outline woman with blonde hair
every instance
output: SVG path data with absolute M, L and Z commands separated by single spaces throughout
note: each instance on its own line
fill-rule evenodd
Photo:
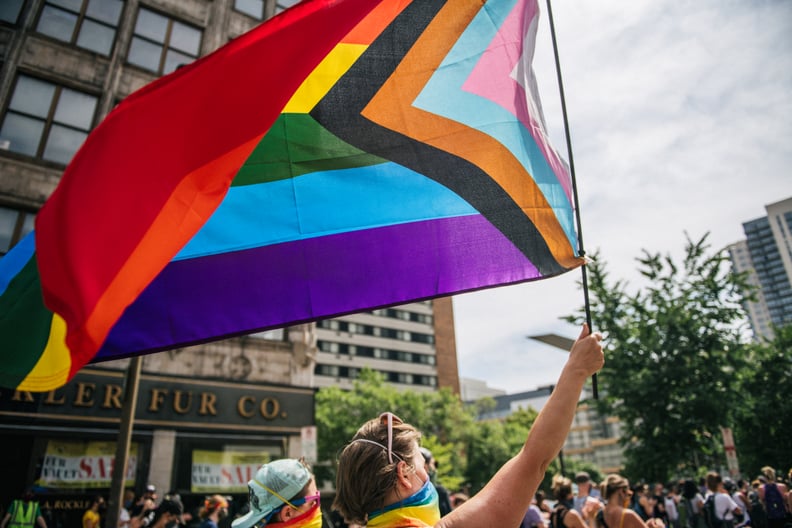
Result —
M 630 507 L 632 492 L 628 480 L 618 474 L 609 474 L 601 484 L 601 494 L 606 502 L 604 509 L 597 516 L 597 523 L 600 528 L 664 528 L 664 522 L 658 518 L 651 518 L 645 521 Z
M 440 517 L 437 492 L 431 482 L 419 449 L 420 432 L 388 412 L 364 424 L 339 454 L 334 508 L 342 514 L 346 522 L 364 525 L 368 528 L 405 528 L 426 527 L 447 528 L 514 527 L 519 526 L 550 463 L 558 454 L 569 431 L 581 391 L 587 379 L 602 367 L 604 360 L 599 333 L 590 334 L 586 325 L 572 348 L 554 391 L 536 419 L 520 452 L 500 468 L 482 490 L 444 517 Z

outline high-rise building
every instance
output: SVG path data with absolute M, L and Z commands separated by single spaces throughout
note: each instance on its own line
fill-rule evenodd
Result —
M 757 275 L 752 263 L 747 241 L 741 240 L 729 246 L 728 249 L 734 270 L 739 273 L 747 273 L 748 282 L 755 290 L 753 300 L 745 300 L 744 305 L 754 336 L 760 336 L 769 337 L 773 335 L 768 307 L 761 289 Z
M 445 299 L 414 303 L 317 322 L 317 345 L 318 351 L 315 370 L 315 384 L 319 387 L 333 385 L 350 388 L 361 369 L 366 367 L 377 371 L 384 375 L 386 381 L 400 388 L 420 391 L 435 390 L 441 386 L 450 387 L 456 394 L 460 391 L 455 348 L 451 299 Z
M 314 388 L 334 384 L 348 387 L 361 367 L 382 371 L 388 381 L 405 390 L 433 390 L 446 386 L 459 393 L 451 298 L 400 306 L 175 350 L 144 356 L 126 484 L 140 491 L 150 482 L 163 491 L 179 490 L 187 507 L 200 503 L 205 494 L 216 492 L 246 497 L 246 476 L 268 457 L 305 455 L 303 436 L 314 423 Z M 88 135 L 120 101 L 143 86 L 211 52 L 260 24 L 262 20 L 298 3 L 293 0 L 0 0 L 0 258 L 32 229 L 36 213 L 55 188 L 66 165 Z M 0 428 L 9 453 L 6 472 L 14 477 L 0 484 L 0 503 L 6 504 L 35 482 L 48 490 L 42 501 L 57 524 L 77 524 L 86 504 L 97 492 L 106 494 L 109 478 L 105 470 L 118 438 L 121 396 L 128 359 L 86 366 L 66 387 L 42 394 L 0 390 Z M 63 470 L 83 463 L 97 472 Z
M 746 239 L 729 246 L 732 263 L 736 271 L 749 273 L 749 281 L 758 287 L 757 300 L 746 302 L 746 309 L 755 337 L 772 338 L 772 325 L 780 327 L 792 323 L 792 197 L 766 206 L 767 216 L 748 221 L 742 224 Z

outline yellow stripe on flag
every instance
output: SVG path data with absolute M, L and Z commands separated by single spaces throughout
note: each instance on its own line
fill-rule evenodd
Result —
M 71 366 L 71 355 L 65 343 L 66 329 L 66 323 L 59 315 L 53 314 L 48 342 L 41 356 L 33 369 L 18 386 L 17 390 L 40 392 L 57 389 L 67 383 Z
M 283 109 L 282 113 L 308 113 L 327 93 L 330 89 L 364 52 L 368 46 L 361 44 L 350 44 L 340 43 L 329 53 L 303 82 Z

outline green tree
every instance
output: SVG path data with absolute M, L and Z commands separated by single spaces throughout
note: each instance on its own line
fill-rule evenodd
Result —
M 741 470 L 748 476 L 757 476 L 762 466 L 769 465 L 784 471 L 788 470 L 790 465 L 789 442 L 792 437 L 792 400 L 789 396 L 792 392 L 792 324 L 781 328 L 775 328 L 775 338 L 771 341 L 753 345 L 749 347 L 747 359 L 749 367 L 743 370 L 739 387 L 739 392 L 742 403 L 737 409 L 734 434 Z
M 520 408 L 503 420 L 489 420 L 478 422 L 469 438 L 467 469 L 468 484 L 472 493 L 479 491 L 503 465 L 520 450 L 537 415 L 536 411 L 532 408 L 526 409 Z M 485 399 L 478 405 L 485 404 Z
M 599 378 L 602 389 L 598 404 L 601 411 L 620 417 L 626 444 L 626 475 L 633 480 L 664 482 L 672 475 L 693 475 L 702 467 L 718 467 L 723 459 L 718 427 L 730 424 L 732 410 L 737 401 L 736 374 L 743 368 L 744 349 L 741 343 L 743 312 L 740 304 L 747 287 L 745 274 L 733 274 L 725 251 L 711 252 L 706 235 L 696 242 L 687 237 L 683 262 L 677 262 L 670 256 L 644 251 L 638 269 L 647 284 L 631 294 L 623 280 L 611 282 L 604 263 L 597 258 L 588 268 L 592 318 L 595 327 L 606 335 L 606 362 Z M 569 317 L 577 323 L 580 317 Z

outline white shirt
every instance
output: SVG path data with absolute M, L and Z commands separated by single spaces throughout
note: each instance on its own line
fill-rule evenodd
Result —
M 129 526 L 131 518 L 128 510 L 122 507 L 119 513 L 119 517 L 118 528 L 126 528 Z
M 719 492 L 715 494 L 715 513 L 717 518 L 721 520 L 734 520 L 733 510 L 739 507 L 728 494 Z
M 736 504 L 739 506 L 742 511 L 744 516 L 742 522 L 736 525 L 736 527 L 740 527 L 745 525 L 750 524 L 749 508 L 747 504 L 746 505 L 740 495 L 736 494 L 732 496 L 732 497 Z
M 665 510 L 669 521 L 676 521 L 679 517 L 677 508 L 675 500 L 669 496 L 664 496 L 664 502 Z

